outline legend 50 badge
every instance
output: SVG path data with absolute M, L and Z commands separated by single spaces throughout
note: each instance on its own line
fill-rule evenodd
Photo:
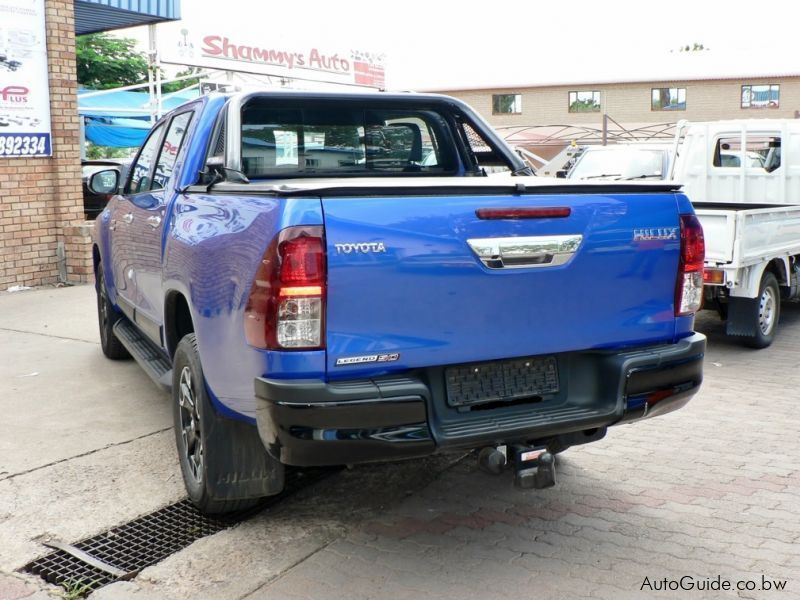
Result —
M 399 360 L 400 354 L 398 353 L 385 353 L 383 354 L 376 354 L 339 358 L 335 361 L 335 366 L 344 366 L 371 363 L 393 362 Z

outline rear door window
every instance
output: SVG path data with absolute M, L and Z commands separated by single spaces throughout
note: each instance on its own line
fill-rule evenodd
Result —
M 419 174 L 453 174 L 457 167 L 457 159 L 452 150 L 454 144 L 444 142 L 447 133 L 447 123 L 443 116 L 433 110 L 368 108 L 352 108 L 339 104 L 295 107 L 254 100 L 242 110 L 242 170 L 251 179 L 281 177 L 410 175 Z

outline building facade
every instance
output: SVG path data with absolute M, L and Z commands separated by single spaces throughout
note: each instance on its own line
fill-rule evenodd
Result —
M 87 281 L 91 275 L 91 257 L 87 258 L 83 246 L 87 234 L 83 221 L 75 51 L 74 6 L 72 0 L 46 0 L 45 11 L 50 99 L 52 156 L 32 158 L 0 158 L 0 291 L 16 285 L 30 286 L 55 283 L 59 281 Z
M 640 81 L 625 83 L 578 83 L 566 85 L 527 86 L 487 89 L 443 89 L 438 91 L 463 100 L 475 108 L 495 127 L 551 125 L 601 126 L 604 113 L 621 124 L 669 123 L 684 119 L 695 121 L 754 118 L 800 118 L 800 70 L 797 74 L 758 78 L 748 77 L 694 80 Z
M 142 3 L 137 0 L 44 0 L 44 20 L 49 92 L 50 156 L 17 156 L 0 158 L 0 291 L 17 286 L 88 282 L 93 278 L 90 238 L 93 223 L 84 221 L 81 173 L 75 42 L 76 32 L 87 33 L 176 19 L 180 16 L 178 0 L 165 0 L 155 3 Z M 7 88 L 0 87 L 0 100 L 6 101 L 11 92 L 19 94 L 20 86 L 15 83 L 21 63 L 12 60 L 2 47 L 3 67 L 11 83 Z M 28 31 L 4 32 L 30 42 L 36 38 Z M 0 119 L 4 134 L 12 129 L 12 119 Z M 6 10 L 31 11 L 8 4 Z M 0 19 L 0 33 L 8 24 Z M 4 115 L 0 101 L 0 118 Z

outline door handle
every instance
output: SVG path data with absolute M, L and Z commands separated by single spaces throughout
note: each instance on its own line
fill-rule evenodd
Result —
M 122 218 L 122 219 L 126 224 L 130 224 L 133 222 L 134 218 L 132 213 L 126 213 Z
M 152 228 L 156 228 L 160 225 L 162 220 L 160 216 L 156 215 L 155 215 L 148 217 L 147 222 Z
M 577 251 L 582 241 L 583 236 L 579 234 L 569 235 L 493 238 L 469 239 L 468 243 L 474 252 L 485 266 L 491 269 L 516 268 L 530 268 L 559 266 L 567 263 Z

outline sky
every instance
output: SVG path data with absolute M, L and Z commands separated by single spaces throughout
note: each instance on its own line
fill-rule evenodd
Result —
M 159 26 L 159 46 L 174 45 L 181 29 L 214 31 L 231 37 L 240 36 L 265 47 L 321 47 L 368 50 L 386 54 L 387 88 L 423 90 L 501 87 L 640 79 L 675 79 L 683 72 L 713 75 L 800 74 L 800 51 L 797 46 L 800 5 L 792 0 L 761 2 L 734 0 L 591 1 L 581 0 L 543 2 L 510 0 L 466 3 L 449 0 L 375 0 L 358 4 L 313 0 L 280 3 L 225 0 L 223 10 L 209 10 L 207 2 L 182 0 L 183 23 Z M 682 46 L 700 43 L 711 50 L 686 54 L 676 51 Z M 147 31 L 123 30 L 145 41 Z

